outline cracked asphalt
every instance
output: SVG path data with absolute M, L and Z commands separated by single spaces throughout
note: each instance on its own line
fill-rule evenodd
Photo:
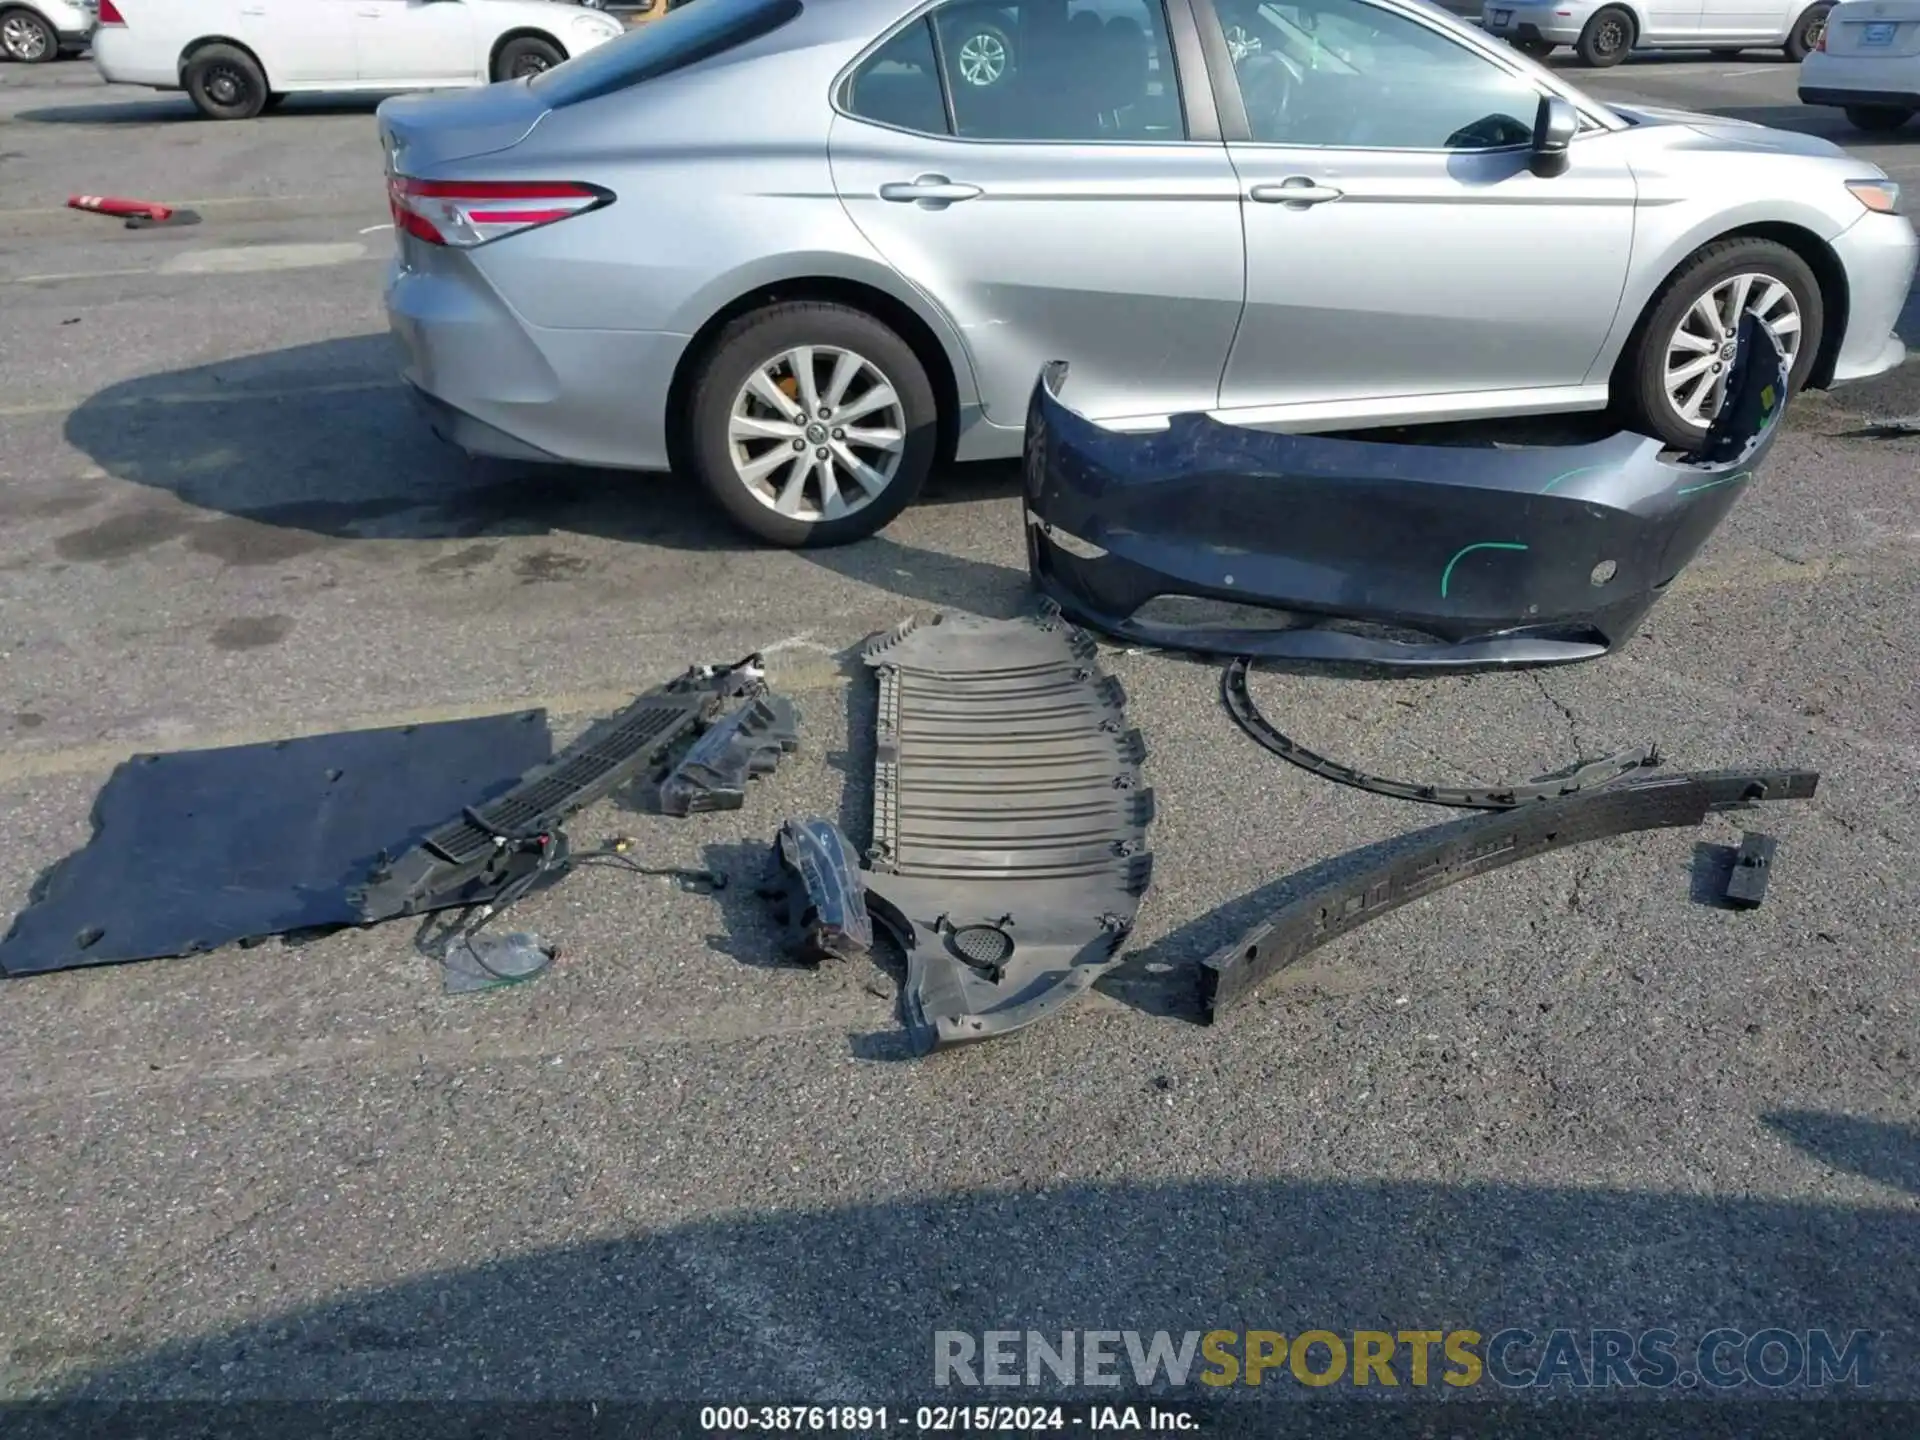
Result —
M 1875 1331 L 1871 1384 L 1811 1413 L 1824 1434 L 1911 1433 L 1858 1397 L 1920 1398 L 1920 1148 L 1913 816 L 1920 789 L 1920 437 L 1871 438 L 1871 419 L 1920 413 L 1920 365 L 1889 376 L 1796 404 L 1766 474 L 1621 655 L 1555 673 L 1379 682 L 1256 675 L 1267 713 L 1304 743 L 1373 772 L 1465 782 L 1521 777 L 1652 740 L 1676 769 L 1753 763 L 1818 767 L 1819 796 L 1749 820 L 1781 841 L 1766 906 L 1741 915 L 1711 905 L 1738 823 L 1613 839 L 1496 873 L 1419 902 L 1321 951 L 1214 1028 L 1192 1020 L 1190 967 L 1349 851 L 1449 817 L 1326 784 L 1258 752 L 1221 713 L 1213 666 L 1106 648 L 1151 748 L 1156 872 L 1127 961 L 1068 1016 L 1013 1040 L 921 1062 L 900 1055 L 888 966 L 787 969 L 750 883 L 707 898 L 663 880 L 584 870 L 515 915 L 565 948 L 539 981 L 482 997 L 448 998 L 402 925 L 0 986 L 0 1396 L 893 1401 L 930 1394 L 936 1330 L 1674 1329 Z M 1004 467 L 955 471 L 881 539 L 819 556 L 753 551 L 672 481 L 465 461 L 427 434 L 398 391 L 377 290 L 389 242 L 370 104 L 308 101 L 243 126 L 197 123 L 182 99 L 106 89 L 76 63 L 0 73 L 0 912 L 23 906 L 36 874 L 87 839 L 93 795 L 126 755 L 546 706 L 561 737 L 688 664 L 765 648 L 804 712 L 803 747 L 735 813 L 679 822 L 610 802 L 574 827 L 581 841 L 630 833 L 643 860 L 752 874 L 780 817 L 824 812 L 865 836 L 872 696 L 849 648 L 912 613 L 1016 614 L 1027 602 L 1014 476 Z M 1649 60 L 1589 80 L 1594 89 L 1858 138 L 1793 101 L 1791 65 Z M 202 226 L 140 233 L 58 208 L 79 189 L 194 203 Z M 1857 149 L 1920 185 L 1920 128 Z M 1287 1381 L 1258 1398 L 1322 1395 Z

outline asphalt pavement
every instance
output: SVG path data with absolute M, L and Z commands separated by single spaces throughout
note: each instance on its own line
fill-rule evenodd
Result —
M 1450 889 L 1333 944 L 1216 1027 L 1193 1021 L 1189 967 L 1289 894 L 1328 857 L 1449 817 L 1321 783 L 1256 751 L 1222 715 L 1212 666 L 1106 648 L 1149 744 L 1157 869 L 1125 967 L 1070 1014 L 1015 1039 L 917 1062 L 898 1048 L 888 965 L 788 969 L 750 883 L 713 898 L 606 870 L 583 871 L 515 916 L 565 947 L 551 973 L 503 993 L 447 998 L 406 925 L 8 983 L 0 1002 L 0 1397 L 821 1399 L 876 1404 L 930 1391 L 936 1330 L 1617 1330 L 1876 1331 L 1871 1395 L 1920 1398 L 1920 1162 L 1913 816 L 1920 789 L 1920 438 L 1879 437 L 1873 418 L 1920 413 L 1920 365 L 1796 405 L 1763 479 L 1619 656 L 1554 673 L 1376 682 L 1260 676 L 1259 699 L 1300 740 L 1372 771 L 1463 781 L 1525 776 L 1650 740 L 1676 769 L 1753 763 L 1818 767 L 1819 796 L 1749 821 L 1781 840 L 1768 902 L 1744 915 L 1702 904 L 1741 830 L 1730 820 L 1584 846 Z M 647 860 L 751 872 L 780 817 L 812 810 L 865 834 L 872 697 L 848 650 L 912 613 L 1016 614 L 1028 602 L 1014 478 L 1005 467 L 957 470 L 879 540 L 816 556 L 750 549 L 673 480 L 466 461 L 428 434 L 399 390 L 378 293 L 390 241 L 370 102 L 301 100 L 249 124 L 201 123 L 183 98 L 101 87 L 86 63 L 0 70 L 0 913 L 22 906 L 37 873 L 87 839 L 93 794 L 130 754 L 547 706 L 564 733 L 691 663 L 764 649 L 804 712 L 804 747 L 735 814 L 678 821 L 609 803 L 574 827 L 584 841 L 627 832 Z M 1655 59 L 1585 79 L 1598 94 L 1697 107 L 1830 135 L 1920 190 L 1920 127 L 1870 143 L 1793 99 L 1794 67 L 1760 55 L 1745 63 Z M 192 205 L 200 226 L 138 233 L 60 207 L 79 190 Z

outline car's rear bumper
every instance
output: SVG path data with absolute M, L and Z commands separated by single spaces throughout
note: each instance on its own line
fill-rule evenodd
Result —
M 689 336 L 656 332 L 542 328 L 525 323 L 459 252 L 442 252 L 423 259 L 424 269 L 395 264 L 389 274 L 385 297 L 390 325 L 404 352 L 403 374 L 427 403 L 438 433 L 473 453 L 647 470 L 668 466 L 666 395 Z
M 1733 393 L 1697 458 L 1670 460 L 1658 440 L 1623 432 L 1591 445 L 1508 449 L 1391 444 L 1251 431 L 1195 415 L 1176 416 L 1165 433 L 1129 436 L 1100 428 L 1059 401 L 1057 364 L 1036 386 L 1029 416 L 1024 485 L 1030 569 L 1036 585 L 1072 620 L 1137 643 L 1213 653 L 1409 668 L 1535 665 L 1595 658 L 1622 643 L 1722 520 L 1772 446 L 1787 385 L 1781 353 L 1749 317 Z M 1148 617 L 1170 599 L 1245 612 L 1219 620 Z
M 1911 57 L 1877 55 L 1871 52 L 1841 55 L 1825 51 L 1814 51 L 1803 60 L 1797 79 L 1797 94 L 1803 104 L 1826 106 L 1887 105 L 1902 108 L 1920 108 L 1920 82 L 1916 82 L 1916 61 Z
M 1481 18 L 1482 27 L 1490 34 L 1513 41 L 1540 41 L 1570 45 L 1576 43 L 1592 9 L 1585 5 L 1528 5 L 1506 6 L 1489 4 L 1484 7 Z M 1571 14 L 1560 14 L 1565 9 Z
M 1868 86 L 1857 88 L 1838 86 L 1830 83 L 1818 86 L 1801 85 L 1797 91 L 1801 104 L 1834 107 L 1875 106 L 1920 111 L 1920 90 L 1885 89 Z
M 1895 331 L 1920 264 L 1920 239 L 1905 216 L 1869 213 L 1831 242 L 1847 276 L 1849 300 L 1846 332 L 1831 376 L 1834 384 L 1867 378 L 1892 369 L 1905 361 L 1906 347 Z
M 101 78 L 108 83 L 134 84 L 165 88 L 179 88 L 178 55 L 159 55 L 153 46 L 138 41 L 127 26 L 108 26 L 94 30 L 91 40 L 91 52 L 94 65 Z

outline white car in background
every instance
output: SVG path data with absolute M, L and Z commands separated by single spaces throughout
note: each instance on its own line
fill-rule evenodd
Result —
M 105 81 L 186 91 L 203 114 L 216 119 L 250 119 L 291 93 L 354 91 L 388 92 L 469 86 L 535 74 L 626 33 L 621 22 L 598 11 L 553 0 L 99 0 L 99 27 L 91 39 L 94 62 Z
M 1920 111 L 1920 0 L 1847 0 L 1832 11 L 1821 43 L 1802 63 L 1797 92 L 1803 104 L 1842 107 L 1849 122 L 1862 131 L 1883 132 L 1900 128 Z
M 0 58 L 20 63 L 44 63 L 58 58 L 62 53 L 77 53 L 85 48 L 95 23 L 91 0 L 17 0 L 0 0 Z
M 1538 60 L 1560 46 L 1571 46 L 1582 63 L 1595 68 L 1617 65 L 1636 49 L 1707 49 L 1728 57 L 1746 49 L 1780 49 L 1792 60 L 1801 61 L 1817 47 L 1833 0 L 1484 0 L 1482 27 Z

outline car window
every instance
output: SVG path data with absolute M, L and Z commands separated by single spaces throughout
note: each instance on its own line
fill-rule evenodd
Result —
M 1355 0 L 1222 0 L 1220 12 L 1254 141 L 1292 145 L 1396 149 L 1483 150 L 1530 144 L 1541 95 L 1533 85 L 1462 44 L 1403 15 Z
M 802 10 L 801 0 L 701 0 L 672 8 L 661 17 L 533 77 L 529 84 L 551 108 L 557 109 L 618 91 L 710 58 L 773 31 L 798 16 Z
M 846 101 L 851 112 L 882 123 L 981 140 L 1055 142 L 1183 140 L 1184 127 L 1164 12 L 1158 0 L 1028 0 L 949 0 L 885 44 L 856 73 Z M 928 87 L 929 68 L 944 95 Z
M 856 71 L 846 94 L 846 108 L 855 115 L 882 125 L 933 134 L 950 133 L 930 19 L 922 19 L 896 34 Z

